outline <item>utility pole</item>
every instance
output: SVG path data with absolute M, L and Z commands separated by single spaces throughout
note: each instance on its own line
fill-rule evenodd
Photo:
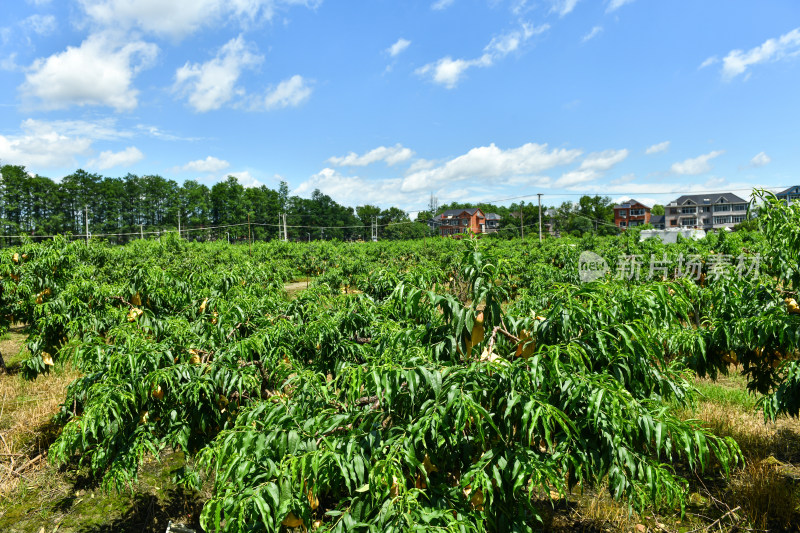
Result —
M 181 213 L 179 209 L 178 218 L 178 236 L 180 239 L 181 233 Z
M 250 214 L 249 212 L 247 217 L 248 221 L 248 233 L 249 251 L 249 255 L 252 256 L 252 242 L 251 233 L 250 218 Z
M 85 214 L 84 218 L 85 222 L 85 227 L 86 239 L 87 245 L 89 241 L 89 235 L 88 214 L 88 205 L 85 205 Z
M 541 199 L 542 193 L 537 193 L 538 197 L 538 205 L 539 227 L 539 238 L 540 244 L 542 241 L 542 220 Z
M 520 201 L 520 221 L 521 237 L 524 241 L 524 213 L 523 209 L 524 205 L 524 201 Z
M 378 230 L 377 217 L 372 217 L 372 241 L 377 243 L 378 239 Z
M 140 224 L 140 239 L 143 240 L 143 224 Z
M 284 241 L 288 243 L 288 236 L 286 219 L 287 217 L 286 213 L 284 211 L 283 216 L 283 227 Z

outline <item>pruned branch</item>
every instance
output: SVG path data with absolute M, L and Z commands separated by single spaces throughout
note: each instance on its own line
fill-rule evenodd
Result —
M 488 345 L 488 349 L 491 353 L 496 341 L 496 336 L 498 332 L 502 334 L 507 338 L 512 341 L 516 343 L 520 343 L 521 339 L 508 332 L 502 325 L 498 325 L 493 328 L 490 339 Z
M 136 307 L 128 301 L 122 297 L 120 296 L 109 296 L 105 298 L 107 299 L 105 300 L 117 300 L 123 303 L 129 307 L 129 309 L 135 309 Z

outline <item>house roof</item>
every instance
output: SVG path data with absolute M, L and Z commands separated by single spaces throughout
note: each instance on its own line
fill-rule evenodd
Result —
M 495 213 L 487 213 L 484 217 L 488 220 L 501 220 L 501 216 Z
M 614 209 L 627 209 L 632 207 L 636 205 L 639 205 L 647 209 L 652 208 L 634 199 L 631 199 L 614 206 Z
M 662 224 L 665 223 L 665 215 L 653 215 L 651 214 L 649 223 L 652 225 Z
M 450 218 L 458 216 L 465 212 L 469 215 L 472 216 L 481 209 L 478 208 L 469 208 L 465 209 L 455 209 L 447 210 L 436 217 L 439 218 Z
M 797 194 L 800 190 L 800 186 L 792 186 L 779 193 L 776 193 L 776 196 L 781 196 L 786 195 L 790 193 Z
M 722 202 L 727 203 L 747 203 L 747 201 L 732 193 L 717 193 L 715 194 L 706 194 L 684 195 L 669 203 L 670 206 L 680 205 L 684 205 L 691 202 L 695 205 L 710 205 Z

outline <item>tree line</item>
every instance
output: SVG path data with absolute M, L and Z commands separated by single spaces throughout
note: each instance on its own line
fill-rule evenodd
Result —
M 4 235 L 27 235 L 32 237 L 59 234 L 84 235 L 87 219 L 90 234 L 134 234 L 110 238 L 122 242 L 135 238 L 141 232 L 176 230 L 180 221 L 181 228 L 195 230 L 246 222 L 250 217 L 252 237 L 259 240 L 280 239 L 279 225 L 285 212 L 288 237 L 292 240 L 337 239 L 343 240 L 370 239 L 373 216 L 378 219 L 380 239 L 420 238 L 427 235 L 427 225 L 413 223 L 405 212 L 395 207 L 387 209 L 366 205 L 355 208 L 343 206 L 316 189 L 309 198 L 290 196 L 287 182 L 281 182 L 277 190 L 265 186 L 246 188 L 233 175 L 210 187 L 191 179 L 181 184 L 157 175 L 109 177 L 78 170 L 58 181 L 28 173 L 24 166 L 4 165 L 0 168 L 0 232 Z M 201 240 L 225 238 L 236 240 L 248 238 L 248 227 L 241 226 L 188 232 L 187 237 Z
M 260 241 L 281 238 L 282 213 L 286 213 L 287 234 L 290 240 L 338 239 L 342 240 L 371 239 L 373 219 L 377 221 L 379 238 L 392 240 L 422 238 L 433 234 L 428 224 L 433 215 L 451 209 L 479 207 L 485 213 L 497 213 L 501 218 L 498 237 L 512 238 L 520 236 L 523 230 L 532 235 L 538 232 L 539 208 L 536 203 L 523 201 L 504 206 L 487 203 L 453 203 L 440 206 L 433 202 L 412 221 L 406 212 L 396 207 L 385 209 L 369 204 L 353 207 L 343 206 L 317 189 L 308 199 L 290 195 L 287 182 L 281 182 L 277 190 L 265 186 L 245 187 L 232 175 L 210 187 L 195 180 L 186 180 L 182 185 L 158 175 L 108 177 L 79 170 L 57 181 L 27 172 L 24 166 L 4 165 L 0 167 L 0 232 L 4 235 L 27 235 L 32 237 L 59 234 L 84 235 L 87 219 L 90 234 L 132 234 L 110 238 L 120 243 L 135 238 L 141 232 L 176 230 L 180 222 L 182 229 L 190 229 L 186 236 L 197 240 L 220 239 L 242 240 L 247 238 L 248 228 L 244 226 L 205 230 L 212 227 L 243 223 L 250 219 L 252 237 Z M 616 234 L 618 230 L 613 223 L 613 203 L 609 197 L 583 196 L 576 202 L 564 202 L 558 206 L 542 207 L 543 230 L 550 228 L 558 234 Z

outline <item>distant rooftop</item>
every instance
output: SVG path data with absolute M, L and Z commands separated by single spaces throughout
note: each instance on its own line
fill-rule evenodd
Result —
M 647 209 L 652 208 L 634 199 L 631 199 L 614 206 L 614 209 L 628 209 L 637 204 Z
M 718 193 L 714 194 L 684 195 L 669 203 L 670 206 L 683 205 L 690 203 L 697 205 L 708 205 L 720 203 L 747 203 L 747 201 L 732 193 Z

